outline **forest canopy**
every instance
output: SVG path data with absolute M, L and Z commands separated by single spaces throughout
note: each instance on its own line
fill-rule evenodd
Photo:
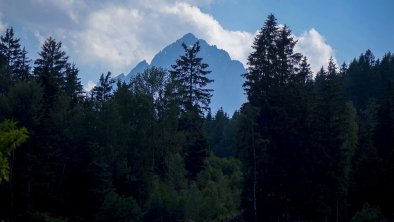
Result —
M 234 114 L 227 114 L 221 109 L 212 111 L 209 107 L 212 91 L 209 65 L 199 55 L 199 41 L 190 46 L 183 44 L 183 53 L 168 71 L 158 67 L 151 67 L 136 75 L 128 82 L 115 82 L 110 72 L 102 73 L 96 86 L 89 92 L 83 90 L 77 65 L 70 62 L 61 42 L 49 36 L 44 42 L 35 61 L 31 61 L 17 34 L 10 27 L 0 36 L 0 221 L 158 221 L 394 221 L 394 56 L 390 52 L 377 59 L 369 49 L 348 64 L 337 65 L 332 57 L 318 73 L 312 73 L 307 57 L 293 50 L 297 43 L 287 25 L 281 26 L 271 13 L 255 37 L 248 60 L 246 73 L 242 73 L 247 100 Z

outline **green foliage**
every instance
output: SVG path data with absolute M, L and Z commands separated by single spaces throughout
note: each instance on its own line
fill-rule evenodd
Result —
M 165 70 L 161 68 L 153 67 L 145 69 L 142 73 L 141 73 L 135 76 L 131 81 L 131 85 L 135 93 L 147 95 L 153 99 L 157 99 L 162 98 L 164 92 L 164 88 L 167 80 L 167 74 Z
M 232 118 L 229 118 L 227 114 L 221 109 L 219 109 L 213 118 L 210 113 L 209 113 L 205 120 L 204 125 L 204 130 L 210 145 L 210 151 L 215 155 L 221 157 L 227 157 L 234 156 L 235 154 L 236 127 L 238 114 L 238 111 L 235 112 Z
M 196 42 L 190 49 L 183 43 L 182 45 L 185 51 L 185 54 L 180 56 L 177 60 L 175 65 L 172 65 L 172 70 L 170 70 L 170 77 L 175 86 L 175 94 L 177 98 L 180 102 L 181 108 L 186 111 L 190 111 L 195 108 L 201 115 L 205 111 L 209 110 L 210 99 L 212 95 L 211 92 L 214 90 L 206 88 L 207 85 L 212 82 L 207 76 L 211 71 L 205 70 L 210 66 L 202 62 L 202 58 L 197 57 L 197 53 L 200 51 L 200 47 L 199 42 Z
M 190 179 L 194 179 L 201 170 L 203 168 L 204 160 L 209 154 L 208 151 L 208 142 L 206 137 L 203 131 L 203 121 L 199 115 L 198 110 L 194 109 L 184 113 L 181 117 L 179 125 L 180 130 L 184 133 L 185 139 L 184 145 L 185 157 L 185 168 L 188 170 Z
M 349 178 L 352 165 L 351 166 L 351 162 L 354 156 L 355 151 L 357 147 L 358 139 L 358 128 L 356 111 L 351 103 L 346 103 L 344 109 L 342 118 L 343 118 L 341 125 L 342 125 L 342 132 L 338 133 L 342 140 L 342 143 L 340 149 L 340 162 L 339 162 L 341 170 L 340 183 L 340 189 L 339 187 L 340 192 L 346 196 L 348 192 L 349 186 L 350 178 Z
M 141 215 L 141 210 L 139 206 L 135 200 L 131 197 L 120 197 L 117 193 L 113 192 L 109 192 L 106 196 L 99 212 L 96 216 L 95 221 L 113 221 L 124 222 L 133 221 L 137 222 L 140 221 Z
M 42 89 L 37 82 L 34 80 L 28 83 L 26 82 L 19 82 L 14 85 L 9 91 L 5 98 L 5 102 L 8 106 L 7 110 L 7 114 L 18 120 L 22 124 L 30 129 L 31 128 L 37 125 L 41 114 L 40 112 L 42 109 L 42 102 L 43 94 Z
M 372 207 L 369 203 L 365 203 L 360 211 L 355 214 L 351 220 L 351 222 L 376 222 L 380 221 L 381 213 L 379 208 Z
M 8 160 L 9 157 L 14 150 L 28 139 L 28 132 L 26 128 L 18 128 L 16 122 L 10 120 L 6 120 L 0 124 L 0 184 L 3 180 L 8 181 L 9 179 L 10 168 Z
M 369 99 L 376 98 L 381 98 L 383 90 L 386 86 L 379 81 L 379 78 L 375 78 L 380 75 L 378 69 L 379 61 L 376 61 L 374 56 L 370 50 L 368 50 L 357 59 L 353 60 L 350 64 L 349 67 L 345 73 L 344 80 L 344 87 L 346 91 L 348 98 L 352 100 L 353 103 L 357 109 L 364 109 L 366 106 Z M 383 81 L 387 83 L 387 80 Z
M 112 92 L 112 89 L 114 81 L 115 80 L 111 79 L 111 72 L 108 72 L 106 75 L 102 74 L 101 75 L 99 80 L 99 84 L 92 89 L 92 98 L 94 98 L 96 102 L 95 103 L 97 109 L 99 109 L 103 108 L 104 102 L 108 100 L 111 96 Z
M 33 221 L 36 222 L 67 222 L 70 221 L 66 218 L 60 217 L 54 217 L 49 214 L 49 213 L 36 212 L 33 216 Z
M 14 32 L 12 26 L 11 28 L 7 28 L 5 34 L 0 37 L 0 59 L 4 59 L 5 63 L 6 63 L 10 70 L 11 78 L 14 82 L 19 81 L 25 81 L 30 79 L 30 64 L 29 66 L 30 61 L 27 57 L 27 52 L 25 48 L 21 49 L 20 39 L 15 37 Z
M 248 66 L 244 87 L 248 97 L 248 102 L 243 105 L 239 119 L 238 138 L 238 155 L 245 164 L 244 206 L 246 210 L 246 216 L 248 220 L 276 220 L 276 218 L 289 219 L 289 215 L 296 217 L 302 217 L 304 207 L 294 204 L 302 200 L 301 192 L 303 183 L 307 181 L 305 177 L 309 169 L 307 165 L 309 138 L 308 132 L 312 132 L 311 125 L 311 115 L 313 111 L 311 87 L 311 72 L 306 60 L 301 54 L 293 52 L 296 41 L 292 37 L 290 29 L 286 26 L 280 28 L 272 14 L 267 17 L 266 22 L 256 37 L 252 47 L 253 51 L 248 58 Z M 297 178 L 301 178 L 295 185 L 294 183 Z
M 144 216 L 144 221 L 153 221 L 151 222 L 159 221 L 163 222 L 168 221 L 168 222 L 173 221 L 183 221 L 184 219 L 187 207 L 183 198 L 182 194 L 175 190 L 174 187 L 168 184 L 155 180 L 151 194 L 149 199 L 146 204 L 146 212 Z
M 170 70 L 169 83 L 167 89 L 167 95 L 169 95 L 169 100 L 175 104 L 173 104 L 181 113 L 179 120 L 178 130 L 184 135 L 183 151 L 185 154 L 185 167 L 189 173 L 189 178 L 194 179 L 201 169 L 202 169 L 204 160 L 208 155 L 208 142 L 203 131 L 203 121 L 202 117 L 205 111 L 209 111 L 209 106 L 212 90 L 205 87 L 213 81 L 206 76 L 211 72 L 206 70 L 210 66 L 202 62 L 202 58 L 197 57 L 197 54 L 200 50 L 199 42 L 196 42 L 193 46 L 189 48 L 183 43 L 182 45 L 185 51 L 185 54 L 180 56 L 175 65 L 172 65 L 172 70 Z
M 191 182 L 188 187 L 178 190 L 169 184 L 157 181 L 154 183 L 154 187 L 147 205 L 147 211 L 145 215 L 145 221 L 186 221 L 190 220 L 195 221 L 227 221 L 233 218 L 239 214 L 240 199 L 242 183 L 241 165 L 239 160 L 233 158 L 229 159 L 214 157 L 206 158 L 203 170 L 198 175 L 196 181 Z
M 241 164 L 239 160 L 232 158 L 226 159 L 213 156 L 206 159 L 204 169 L 198 176 L 196 183 L 200 190 L 202 198 L 198 206 L 201 206 L 200 213 L 201 217 L 202 217 L 200 221 L 227 221 L 239 214 L 242 179 Z
M 39 54 L 39 58 L 35 60 L 34 74 L 38 81 L 41 85 L 43 89 L 44 95 L 44 102 L 45 112 L 48 112 L 48 110 L 54 101 L 57 95 L 62 89 L 65 83 L 65 74 L 67 70 L 68 65 L 68 57 L 64 51 L 62 51 L 62 43 L 56 41 L 53 37 L 49 37 L 44 43 Z
M 86 98 L 81 85 L 78 68 L 70 63 L 59 42 L 50 37 L 44 42 L 32 74 L 26 52 L 10 28 L 0 39 L 0 122 L 0 165 L 0 180 L 10 180 L 0 187 L 0 221 L 188 221 L 313 221 L 348 221 L 348 215 L 355 215 L 352 221 L 375 221 L 384 218 L 393 219 L 394 179 L 394 56 L 389 52 L 379 61 L 369 50 L 351 63 L 348 68 L 345 63 L 339 70 L 331 57 L 326 70 L 322 67 L 313 81 L 307 58 L 293 51 L 296 43 L 287 25 L 279 26 L 274 15 L 269 15 L 253 44 L 253 51 L 248 58 L 248 68 L 244 86 L 249 100 L 230 118 L 222 109 L 213 115 L 209 110 L 210 93 L 207 67 L 198 56 L 199 44 L 188 47 L 183 45 L 185 51 L 168 72 L 152 66 L 134 77 L 129 83 L 118 82 L 115 88 L 110 72 L 101 75 L 97 85 Z M 26 128 L 19 128 L 8 118 L 17 121 Z M 376 207 L 370 207 L 366 202 L 372 203 Z
M 78 75 L 79 70 L 75 67 L 75 64 L 71 65 L 67 65 L 64 78 L 65 83 L 64 84 L 64 91 L 65 93 L 69 98 L 72 102 L 74 104 L 78 103 L 78 100 L 80 100 L 83 94 L 83 88 L 79 78 Z
M 6 61 L 8 66 L 13 70 L 15 70 L 16 66 L 21 55 L 20 42 L 19 44 L 20 39 L 15 37 L 13 28 L 11 27 L 12 28 L 7 28 L 5 34 L 0 36 L 0 54 Z
M 2 96 L 7 93 L 8 90 L 12 84 L 12 79 L 11 72 L 9 66 L 8 66 L 5 58 L 1 56 L 0 57 L 0 96 Z

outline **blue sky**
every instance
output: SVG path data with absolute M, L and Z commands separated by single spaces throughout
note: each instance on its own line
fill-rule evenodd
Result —
M 31 58 L 35 58 L 42 42 L 50 35 L 63 42 L 64 50 L 81 70 L 80 75 L 84 84 L 96 82 L 100 74 L 109 70 L 116 74 L 127 72 L 143 59 L 149 60 L 160 50 L 186 33 L 191 32 L 210 43 L 228 51 L 231 57 L 245 63 L 255 34 L 261 27 L 269 13 L 274 13 L 279 23 L 289 25 L 299 42 L 295 49 L 307 56 L 314 70 L 325 64 L 329 56 L 333 56 L 338 63 L 349 62 L 367 49 L 371 49 L 377 58 L 389 51 L 394 51 L 394 1 L 390 0 L 369 1 L 363 0 L 336 0 L 328 1 L 306 0 L 152 0 L 121 0 L 117 1 L 105 0 L 100 1 L 90 0 L 0 0 L 0 31 L 4 31 L 5 27 L 13 26 L 17 34 L 30 53 Z
M 394 1 L 390 0 L 371 1 L 369 0 L 336 0 L 328 1 L 306 0 L 263 0 L 257 1 L 253 0 L 235 1 L 218 1 L 207 7 L 202 7 L 202 11 L 212 14 L 225 28 L 237 30 L 242 29 L 251 32 L 262 26 L 262 22 L 269 13 L 275 14 L 280 23 L 287 24 L 292 29 L 294 34 L 298 35 L 311 28 L 315 28 L 327 41 L 333 48 L 338 62 L 349 61 L 363 52 L 368 49 L 372 50 L 376 57 L 380 57 L 389 51 L 394 51 Z

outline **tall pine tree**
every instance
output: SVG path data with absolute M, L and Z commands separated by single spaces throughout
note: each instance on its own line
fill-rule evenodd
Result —
M 62 43 L 57 41 L 53 38 L 49 37 L 44 43 L 39 54 L 39 58 L 35 60 L 34 74 L 40 84 L 43 88 L 44 94 L 44 103 L 45 109 L 49 109 L 50 106 L 52 106 L 56 96 L 62 89 L 65 84 L 65 74 L 67 70 L 68 64 L 68 57 L 65 52 L 61 49 Z
M 203 63 L 201 58 L 197 57 L 197 54 L 200 50 L 199 41 L 189 48 L 184 44 L 182 44 L 186 54 L 180 56 L 175 65 L 172 65 L 172 70 L 170 70 L 170 80 L 173 87 L 173 95 L 178 103 L 181 110 L 183 111 L 180 120 L 179 129 L 184 132 L 185 138 L 184 153 L 185 151 L 185 165 L 191 178 L 195 178 L 198 172 L 202 169 L 204 161 L 208 154 L 208 143 L 203 131 L 203 121 L 202 116 L 204 112 L 209 110 L 209 106 L 212 90 L 205 87 L 213 81 L 206 76 L 211 72 L 206 70 L 208 68 L 208 64 Z
M 247 180 L 244 189 L 244 203 L 247 218 L 258 220 L 287 220 L 292 217 L 302 217 L 301 208 L 296 208 L 296 198 L 302 199 L 298 195 L 302 190 L 302 186 L 296 182 L 304 173 L 305 165 L 301 158 L 306 158 L 302 155 L 306 153 L 305 144 L 308 135 L 300 133 L 309 131 L 308 126 L 310 111 L 308 107 L 310 98 L 309 93 L 311 78 L 311 72 L 306 60 L 301 54 L 294 52 L 296 42 L 292 36 L 290 29 L 286 26 L 281 27 L 277 24 L 275 16 L 271 14 L 267 19 L 264 26 L 256 37 L 252 47 L 254 49 L 248 58 L 248 66 L 244 87 L 248 97 L 248 102 L 243 106 L 239 131 L 241 131 L 238 143 L 240 156 L 246 164 L 245 172 Z
M 202 58 L 196 56 L 200 50 L 200 46 L 198 41 L 189 48 L 183 43 L 182 46 L 185 50 L 185 54 L 181 56 L 177 59 L 176 64 L 171 66 L 173 70 L 170 70 L 170 78 L 174 83 L 176 87 L 176 95 L 180 101 L 181 107 L 186 111 L 190 111 L 194 109 L 201 114 L 209 109 L 210 99 L 212 95 L 211 92 L 214 90 L 205 87 L 210 83 L 214 81 L 210 79 L 206 76 L 212 71 L 207 71 L 208 65 L 202 62 Z
M 20 43 L 20 39 L 15 36 L 13 28 L 7 28 L 5 34 L 0 37 L 0 56 L 4 59 L 10 70 L 13 82 L 18 80 L 23 81 L 30 79 L 30 60 L 27 56 L 27 52 L 24 47 L 22 50 Z

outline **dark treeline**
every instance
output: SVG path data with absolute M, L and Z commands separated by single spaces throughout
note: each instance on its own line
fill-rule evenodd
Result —
M 110 72 L 101 75 L 97 85 L 89 92 L 84 92 L 76 65 L 70 63 L 61 43 L 50 37 L 43 44 L 37 60 L 31 61 L 12 28 L 6 30 L 0 40 L 0 221 L 50 221 L 54 222 L 77 221 L 342 221 L 392 221 L 394 217 L 394 100 L 394 56 L 389 53 L 377 60 L 369 50 L 362 54 L 348 65 L 339 66 L 330 58 L 327 68 L 323 68 L 314 76 L 305 57 L 293 51 L 296 43 L 288 26 L 278 26 L 275 16 L 269 15 L 252 46 L 253 51 L 249 56 L 244 86 L 248 99 L 231 117 L 222 110 L 212 113 L 209 109 L 211 94 L 208 64 L 198 57 L 199 43 L 189 47 L 184 45 L 184 55 L 180 56 L 169 71 L 154 67 L 148 69 L 132 78 L 130 82 L 114 82 Z

